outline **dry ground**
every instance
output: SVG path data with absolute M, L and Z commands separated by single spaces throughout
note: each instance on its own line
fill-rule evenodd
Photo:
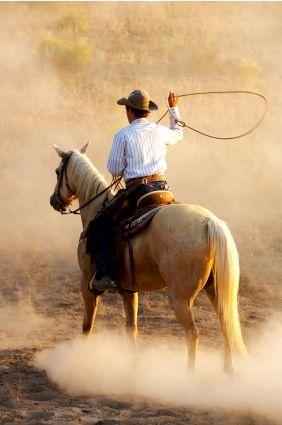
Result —
M 82 316 L 82 305 L 78 283 L 79 273 L 74 263 L 70 263 L 65 259 L 58 260 L 50 253 L 41 254 L 33 252 L 17 261 L 2 253 L 1 298 L 0 320 L 1 318 L 0 387 L 0 400 L 1 424 L 84 424 L 187 424 L 251 424 L 262 425 L 275 423 L 272 420 L 248 411 L 239 412 L 221 409 L 200 409 L 192 406 L 182 407 L 169 406 L 152 400 L 126 396 L 110 396 L 76 397 L 67 395 L 48 379 L 44 371 L 37 370 L 33 364 L 34 354 L 45 348 L 54 346 L 57 342 L 70 339 L 79 334 Z M 265 323 L 279 308 L 280 300 L 274 282 L 270 285 L 259 282 L 252 281 L 243 274 L 240 301 L 242 321 L 246 340 L 250 341 L 262 330 Z M 147 340 L 168 336 L 178 339 L 182 338 L 183 334 L 174 317 L 167 294 L 163 291 L 147 295 L 141 294 L 139 320 L 139 333 Z M 196 317 L 201 335 L 201 343 L 212 346 L 221 346 L 221 337 L 215 316 L 204 294 L 200 294 L 196 303 Z M 104 327 L 121 328 L 124 320 L 121 299 L 117 296 L 109 294 L 102 299 L 95 327 L 100 329 Z

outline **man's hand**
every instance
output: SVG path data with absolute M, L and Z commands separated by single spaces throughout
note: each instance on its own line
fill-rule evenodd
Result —
M 168 97 L 168 101 L 169 107 L 173 107 L 177 106 L 178 102 L 178 98 L 176 94 L 174 92 L 170 92 Z

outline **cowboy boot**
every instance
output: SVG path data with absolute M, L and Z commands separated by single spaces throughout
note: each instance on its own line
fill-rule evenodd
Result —
M 108 276 L 103 276 L 99 281 L 96 277 L 96 272 L 93 277 L 91 279 L 89 283 L 88 287 L 91 292 L 95 292 L 95 290 L 101 291 L 102 292 L 107 291 L 110 293 L 117 293 L 119 289 L 117 282 L 113 279 Z

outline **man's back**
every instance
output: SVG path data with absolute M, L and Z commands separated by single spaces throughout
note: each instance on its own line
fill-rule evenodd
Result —
M 183 138 L 183 129 L 171 119 L 170 125 L 170 129 L 150 122 L 145 118 L 140 118 L 132 121 L 130 125 L 122 129 L 115 135 L 112 148 L 108 162 L 108 169 L 113 175 L 117 176 L 123 174 L 125 181 L 133 178 L 157 174 L 163 174 L 167 168 L 166 160 L 165 158 L 167 151 L 166 145 L 173 145 Z M 180 118 L 178 108 L 173 108 L 174 115 Z

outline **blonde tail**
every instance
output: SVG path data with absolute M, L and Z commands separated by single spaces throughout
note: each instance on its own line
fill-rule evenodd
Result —
M 214 218 L 208 218 L 207 224 L 210 252 L 214 259 L 212 270 L 214 277 L 214 281 L 217 297 L 218 307 L 218 311 L 221 315 L 223 319 L 223 324 L 230 347 L 235 348 L 242 353 L 246 353 L 246 349 L 242 337 L 238 311 L 238 306 L 237 302 L 239 286 L 239 277 L 240 273 L 239 264 L 239 258 L 235 243 L 230 231 L 225 223 L 221 220 Z

